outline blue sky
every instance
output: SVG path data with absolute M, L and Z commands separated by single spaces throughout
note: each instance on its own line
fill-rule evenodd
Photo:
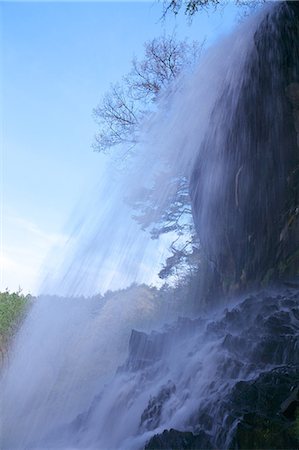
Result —
M 212 42 L 231 28 L 234 22 L 235 10 L 231 5 L 216 14 L 198 14 L 190 25 L 184 16 L 176 18 L 170 14 L 165 21 L 161 21 L 162 3 L 138 2 L 0 2 L 1 50 L 1 151 L 2 170 L 1 193 L 2 197 L 1 230 L 2 237 L 1 252 L 1 290 L 23 288 L 24 292 L 36 293 L 40 266 L 53 245 L 63 244 L 68 237 L 65 225 L 79 200 L 100 175 L 104 157 L 92 151 L 91 146 L 96 129 L 92 116 L 92 111 L 112 82 L 118 81 L 130 68 L 131 57 L 141 55 L 144 41 L 175 29 L 179 38 L 189 37 L 200 41 L 206 37 Z

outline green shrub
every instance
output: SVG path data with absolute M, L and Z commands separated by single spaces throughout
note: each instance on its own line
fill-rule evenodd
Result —
M 0 349 L 2 354 L 5 353 L 10 343 L 12 338 L 20 325 L 31 302 L 33 298 L 29 295 L 25 296 L 20 292 L 10 293 L 7 291 L 0 293 Z

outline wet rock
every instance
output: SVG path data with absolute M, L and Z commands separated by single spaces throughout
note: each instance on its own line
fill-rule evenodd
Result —
M 242 421 L 238 424 L 233 442 L 231 447 L 237 450 L 259 449 L 260 450 L 265 449 L 269 450 L 294 449 L 298 448 L 299 443 L 295 436 L 291 427 L 287 423 L 287 425 L 278 420 L 268 418 L 255 414 L 250 413 L 245 415 Z
M 287 418 L 293 421 L 296 419 L 297 410 L 299 407 L 299 386 L 298 386 L 293 389 L 291 394 L 290 395 L 281 405 L 281 413 Z
M 252 47 L 248 49 L 248 57 L 243 71 L 238 93 L 226 85 L 211 115 L 211 125 L 201 145 L 193 170 L 190 183 L 190 193 L 194 221 L 204 254 L 210 263 L 203 275 L 202 294 L 208 297 L 212 291 L 227 293 L 243 291 L 249 287 L 266 285 L 273 280 L 297 275 L 299 264 L 299 211 L 298 207 L 299 121 L 299 45 L 299 9 L 294 2 L 280 2 L 264 19 L 254 35 Z M 224 104 L 227 112 L 223 114 Z
M 145 447 L 145 450 L 209 450 L 213 448 L 210 443 L 209 436 L 203 431 L 198 434 L 194 434 L 191 432 L 183 432 L 173 429 L 168 430 L 164 430 L 163 433 L 155 435 L 156 436 L 152 437 Z
M 149 335 L 143 332 L 132 330 L 132 331 L 129 343 L 129 353 L 130 357 L 125 365 L 124 369 L 134 371 L 139 370 L 154 362 L 159 359 L 162 355 L 165 344 L 165 340 L 161 333 L 152 333 Z
M 140 428 L 146 429 L 148 430 L 152 430 L 158 427 L 160 423 L 160 419 L 162 412 L 163 404 L 168 401 L 172 395 L 176 391 L 176 387 L 170 380 L 167 385 L 162 387 L 158 395 L 151 398 L 150 399 L 147 407 L 142 414 L 141 419 Z
M 290 421 L 286 420 L 283 413 L 285 411 L 292 413 L 294 405 L 293 401 L 299 392 L 294 393 L 289 397 L 290 390 L 299 377 L 299 368 L 283 367 L 262 374 L 255 380 L 248 382 L 245 381 L 237 383 L 231 394 L 230 402 L 231 414 L 237 418 L 239 416 L 233 438 L 231 440 L 229 447 L 236 449 L 294 449 L 298 448 L 299 444 L 294 432 L 293 425 Z M 287 401 L 280 403 L 287 397 Z
M 214 377 L 206 388 L 211 395 L 206 397 L 204 402 L 198 397 L 198 411 L 190 417 L 188 432 L 192 430 L 191 434 L 175 430 L 169 430 L 151 439 L 146 448 L 167 449 L 200 448 L 209 448 L 204 440 L 200 441 L 196 434 L 203 429 L 213 448 L 253 449 L 298 448 L 292 425 L 282 412 L 281 407 L 282 403 L 291 396 L 291 388 L 298 385 L 299 373 L 299 322 L 298 318 L 299 302 L 299 289 L 289 288 L 276 291 L 265 291 L 248 296 L 235 307 L 227 309 L 221 318 L 209 321 L 206 327 L 201 325 L 204 340 L 215 339 L 223 349 L 217 362 Z M 149 429 L 162 426 L 160 421 L 152 418 L 160 417 L 161 410 L 167 403 L 167 394 L 165 403 L 159 402 L 159 395 L 152 399 L 143 415 L 144 426 L 149 419 Z M 174 328 L 168 328 L 168 342 L 172 343 Z M 290 410 L 285 403 L 288 413 L 292 418 L 294 404 L 290 401 Z M 181 325 L 181 330 L 189 325 L 188 321 Z M 219 393 L 216 397 L 212 394 L 215 390 Z M 223 381 L 219 391 L 219 380 Z M 164 395 L 160 393 L 162 401 Z M 195 328 L 194 335 L 198 333 Z

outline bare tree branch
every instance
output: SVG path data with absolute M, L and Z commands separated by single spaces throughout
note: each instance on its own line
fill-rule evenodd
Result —
M 144 56 L 143 60 L 133 59 L 131 71 L 123 78 L 121 83 L 112 84 L 100 103 L 92 112 L 100 130 L 95 137 L 94 147 L 95 151 L 106 151 L 116 145 L 122 144 L 131 146 L 138 142 L 138 132 L 141 122 L 148 112 L 153 110 L 156 101 L 161 91 L 165 93 L 182 71 L 191 69 L 199 58 L 203 46 L 194 41 L 190 43 L 186 40 L 182 41 L 177 41 L 174 35 L 154 39 L 144 44 Z
M 215 10 L 219 6 L 228 4 L 230 0 L 163 0 L 163 11 L 162 18 L 165 18 L 168 13 L 171 12 L 176 15 L 183 9 L 184 14 L 192 18 L 196 13 L 203 10 L 207 10 L 212 6 Z M 261 4 L 267 0 L 233 0 L 237 6 L 243 6 L 247 8 L 252 9 Z
M 144 50 L 144 56 L 143 60 L 133 59 L 131 71 L 123 78 L 121 83 L 112 84 L 100 103 L 93 111 L 95 119 L 99 127 L 99 131 L 95 138 L 94 148 L 98 151 L 107 151 L 112 147 L 120 144 L 126 146 L 129 152 L 138 141 L 138 133 L 144 116 L 154 110 L 161 92 L 165 95 L 173 90 L 174 83 L 183 71 L 191 71 L 199 59 L 204 43 L 200 45 L 196 42 L 178 41 L 172 36 L 163 36 L 145 43 Z M 188 180 L 182 177 L 171 180 L 175 188 L 165 201 L 161 210 L 157 206 L 155 195 L 156 189 L 145 189 L 143 194 L 130 203 L 136 211 L 135 218 L 143 229 L 148 229 L 153 239 L 157 239 L 162 235 L 169 233 L 174 238 L 170 247 L 171 256 L 167 259 L 163 268 L 159 274 L 161 278 L 166 278 L 172 275 L 192 271 L 198 260 L 198 244 L 192 221 L 188 184 Z

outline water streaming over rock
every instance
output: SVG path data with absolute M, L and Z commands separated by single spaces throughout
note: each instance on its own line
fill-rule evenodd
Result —
M 268 6 L 229 37 L 207 52 L 196 72 L 177 81 L 173 94 L 161 99 L 160 111 L 144 125 L 144 141 L 132 159 L 128 160 L 126 169 L 107 177 L 100 200 L 93 202 L 91 218 L 86 217 L 70 246 L 69 254 L 55 276 L 44 284 L 44 288 L 54 292 L 59 289 L 66 297 L 44 296 L 36 302 L 17 337 L 2 378 L 1 449 L 148 449 L 179 448 L 183 449 L 244 448 L 249 430 L 273 419 L 272 433 L 277 445 L 285 444 L 295 448 L 296 444 L 280 416 L 280 405 L 299 378 L 299 285 L 294 281 L 260 290 L 260 282 L 285 275 L 298 276 L 298 90 L 299 83 L 298 56 L 298 4 L 291 2 Z M 153 220 L 159 218 L 160 211 L 173 200 L 181 177 L 189 180 L 194 219 L 202 248 L 202 261 L 195 276 L 200 289 L 193 290 L 185 284 L 166 289 L 148 286 L 142 282 L 151 282 L 169 242 L 153 244 L 146 233 L 140 233 L 128 204 L 150 187 L 155 206 Z M 85 298 L 77 295 L 97 292 L 102 283 L 102 291 L 117 287 L 122 290 Z M 208 309 L 205 301 L 215 298 L 212 308 Z M 224 293 L 239 292 L 229 298 Z M 255 288 L 251 293 L 240 292 Z
M 231 77 L 224 79 L 222 92 L 213 109 L 209 129 L 202 143 L 191 181 L 194 220 L 207 257 L 212 262 L 217 276 L 213 278 L 214 285 L 219 283 L 223 291 L 237 285 L 246 285 L 265 279 L 277 279 L 281 275 L 297 273 L 299 240 L 298 223 L 294 219 L 298 214 L 298 174 L 299 156 L 298 147 L 299 43 L 298 22 L 299 9 L 297 1 L 275 7 L 272 13 L 266 16 L 255 33 L 241 69 L 243 73 L 232 81 Z

